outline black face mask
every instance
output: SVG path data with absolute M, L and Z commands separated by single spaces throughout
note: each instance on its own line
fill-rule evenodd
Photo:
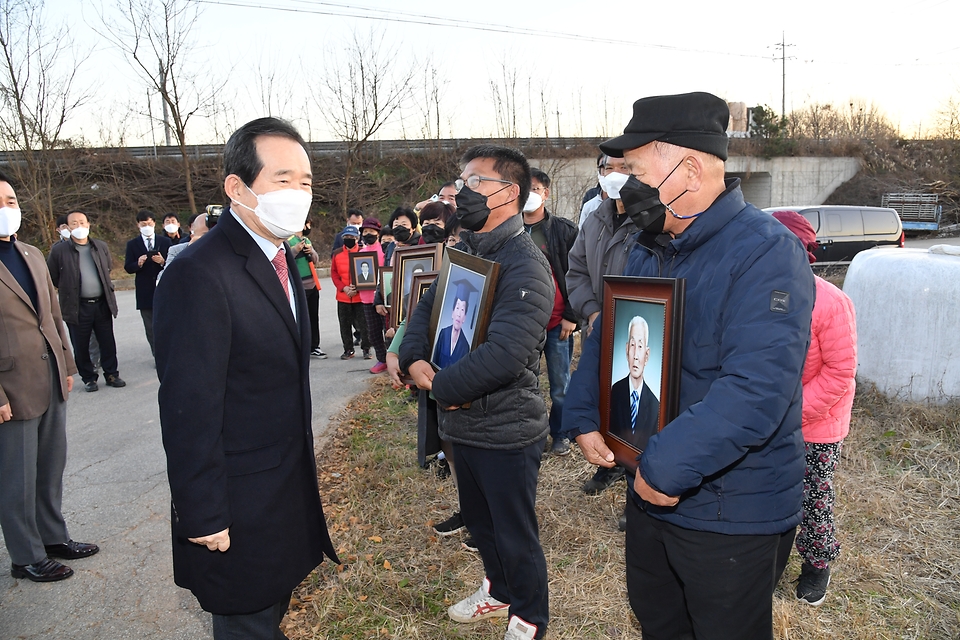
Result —
M 412 230 L 402 226 L 393 227 L 394 236 L 396 240 L 402 243 L 406 242 L 411 238 L 412 234 Z
M 441 242 L 446 238 L 445 229 L 435 224 L 427 224 L 422 227 L 421 237 L 423 238 L 425 244 L 429 244 Z
M 351 249 L 355 247 L 357 243 L 357 239 L 353 237 L 348 237 L 343 239 L 343 244 L 346 248 Z
M 661 202 L 659 189 L 682 163 L 681 160 L 657 187 L 652 187 L 640 181 L 635 176 L 630 175 L 625 184 L 620 189 L 620 198 L 626 213 L 640 230 L 656 234 L 663 233 L 667 207 L 687 192 L 685 191 L 665 205 Z
M 466 229 L 476 232 L 483 228 L 492 210 L 487 205 L 487 197 L 474 191 L 465 185 L 456 196 L 457 207 L 456 214 L 461 226 Z M 495 208 L 507 205 L 515 199 L 499 205 Z M 493 195 L 513 185 L 511 184 L 497 191 Z
M 362 238 L 364 245 L 369 246 L 375 244 L 378 240 L 379 235 L 375 234 L 363 234 Z
M 305 227 L 302 233 L 303 233 L 304 236 L 309 236 L 311 232 L 311 227 Z

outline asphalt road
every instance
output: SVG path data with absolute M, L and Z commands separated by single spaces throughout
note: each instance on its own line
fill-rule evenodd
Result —
M 68 402 L 68 457 L 64 480 L 63 510 L 72 539 L 100 544 L 101 552 L 93 557 L 68 562 L 76 575 L 62 582 L 43 584 L 10 578 L 7 548 L 0 541 L 0 639 L 22 638 L 167 640 L 171 639 L 194 640 L 211 638 L 210 616 L 201 611 L 191 593 L 173 584 L 169 520 L 170 506 L 157 407 L 158 382 L 132 291 L 117 292 L 120 313 L 115 322 L 121 376 L 128 384 L 120 390 L 102 385 L 96 393 L 86 393 L 78 383 Z M 321 346 L 330 359 L 311 361 L 311 384 L 315 435 L 322 436 L 331 417 L 341 411 L 349 398 L 366 388 L 372 362 L 359 356 L 346 362 L 339 360 L 341 350 L 332 282 L 325 279 L 320 302 Z
M 935 238 L 931 239 L 927 238 L 911 238 L 907 237 L 905 241 L 905 248 L 928 248 L 932 246 L 940 244 L 956 246 L 960 246 L 960 237 L 942 238 Z

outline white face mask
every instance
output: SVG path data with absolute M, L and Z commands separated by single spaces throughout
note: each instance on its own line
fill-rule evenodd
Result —
M 70 229 L 62 229 L 58 232 L 62 239 L 68 239 L 71 237 L 71 233 L 72 233 Z
M 536 192 L 531 191 L 523 208 L 523 212 L 526 213 L 532 212 L 538 210 L 542 206 L 543 202 L 542 197 Z
M 235 200 L 233 202 L 253 212 L 258 217 L 265 228 L 278 239 L 287 239 L 303 229 L 307 218 L 312 200 L 312 194 L 299 189 L 281 189 L 258 195 L 246 187 L 257 199 L 258 203 L 255 210 Z
M 598 175 L 601 188 L 611 199 L 620 199 L 620 190 L 629 178 L 629 175 L 616 172 L 612 172 L 606 176 Z
M 0 237 L 8 237 L 18 232 L 21 225 L 22 216 L 20 208 L 2 207 L 0 210 Z
M 140 234 L 145 238 L 149 238 L 154 236 L 155 230 L 153 226 L 145 226 L 140 228 Z
M 171 223 L 164 226 L 164 230 L 169 234 L 171 234 L 176 233 L 179 229 L 179 225 L 178 225 L 174 223 Z
M 89 227 L 76 227 L 68 233 L 78 240 L 82 240 L 88 237 L 89 233 Z

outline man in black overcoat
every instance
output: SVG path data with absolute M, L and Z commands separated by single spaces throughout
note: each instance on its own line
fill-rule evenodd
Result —
M 309 383 L 310 328 L 305 296 L 291 250 L 282 239 L 303 228 L 311 200 L 311 169 L 304 141 L 290 124 L 272 117 L 248 122 L 230 137 L 224 151 L 225 191 L 232 205 L 202 242 L 186 248 L 170 266 L 157 289 L 155 322 L 161 423 L 172 501 L 174 582 L 194 593 L 203 608 L 213 614 L 214 638 L 283 638 L 279 626 L 293 590 L 326 556 L 339 563 L 328 535 L 319 495 L 314 454 Z
M 138 212 L 136 217 L 139 235 L 127 242 L 125 255 L 124 268 L 127 273 L 135 275 L 136 307 L 140 312 L 146 336 L 153 356 L 156 356 L 153 313 L 155 289 L 158 276 L 165 264 L 172 241 L 165 235 L 156 236 L 154 213 L 145 209 Z

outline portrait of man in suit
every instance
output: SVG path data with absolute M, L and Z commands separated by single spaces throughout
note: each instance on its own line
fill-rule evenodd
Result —
M 619 438 L 640 451 L 644 449 L 650 437 L 658 432 L 660 408 L 659 401 L 644 380 L 644 370 L 650 358 L 649 336 L 650 332 L 648 322 L 641 316 L 633 316 L 629 322 L 626 346 L 626 358 L 628 369 L 628 375 L 612 384 L 610 401 L 611 413 L 609 433 Z
M 359 270 L 358 279 L 360 283 L 369 283 L 373 282 L 372 277 L 371 262 L 368 260 L 364 260 L 359 262 Z
M 272 640 L 285 637 L 279 628 L 294 588 L 327 557 L 339 563 L 328 535 L 319 494 L 313 444 L 309 374 L 310 327 L 306 299 L 293 253 L 284 240 L 303 228 L 311 202 L 312 173 L 305 142 L 289 123 L 275 118 L 262 118 L 245 124 L 230 137 L 224 149 L 224 190 L 232 205 L 201 241 L 180 254 L 162 278 L 156 292 L 155 323 L 161 428 L 170 487 L 174 575 L 175 584 L 191 590 L 203 608 L 213 614 L 214 640 L 238 638 Z

